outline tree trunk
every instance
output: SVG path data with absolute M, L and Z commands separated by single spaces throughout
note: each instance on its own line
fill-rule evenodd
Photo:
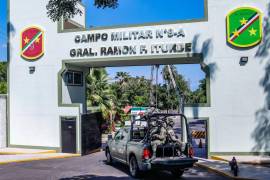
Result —
M 110 118 L 110 133 L 112 133 L 113 129 L 113 125 L 112 116 L 112 112 L 110 110 L 109 114 Z

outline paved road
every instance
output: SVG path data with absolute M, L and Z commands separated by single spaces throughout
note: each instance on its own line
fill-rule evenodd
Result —
M 105 157 L 103 152 L 99 152 L 91 155 L 80 157 L 64 159 L 47 160 L 41 161 L 36 161 L 25 163 L 16 163 L 4 165 L 0 165 L 0 180 L 86 180 L 91 179 L 95 180 L 112 179 L 117 179 L 121 180 L 132 179 L 128 174 L 128 168 L 119 163 L 116 163 L 112 166 L 105 164 Z M 201 179 L 216 179 L 225 180 L 226 178 L 220 176 L 214 173 L 196 167 L 191 169 L 185 173 L 182 179 L 190 179 L 194 180 Z M 144 179 L 172 179 L 172 176 L 167 172 L 161 172 L 157 173 L 153 172 L 146 174 Z

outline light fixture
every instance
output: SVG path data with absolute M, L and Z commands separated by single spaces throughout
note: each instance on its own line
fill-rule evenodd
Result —
M 242 66 L 246 65 L 248 61 L 249 58 L 247 57 L 241 57 L 240 60 L 239 64 Z
M 35 66 L 30 66 L 29 69 L 29 73 L 32 74 L 35 72 Z

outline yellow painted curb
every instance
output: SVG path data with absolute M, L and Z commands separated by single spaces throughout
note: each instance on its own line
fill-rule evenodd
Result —
M 102 149 L 100 148 L 96 148 L 98 149 L 95 149 L 89 152 L 89 154 L 100 152 Z
M 266 162 L 258 161 L 239 161 L 241 162 L 238 161 L 239 164 L 246 164 L 255 165 L 270 164 L 270 161 L 264 161 Z M 211 159 L 216 160 L 227 162 L 229 162 L 229 160 L 221 158 L 222 157 L 216 156 L 211 156 Z
M 69 158 L 75 157 L 79 157 L 82 155 L 80 154 L 74 154 L 70 155 L 65 155 L 50 157 L 43 157 L 31 158 L 27 159 L 13 160 L 0 162 L 0 165 L 12 163 L 28 162 L 42 160 L 58 159 Z
M 232 176 L 232 175 L 219 170 L 206 165 L 201 164 L 199 163 L 194 164 L 197 166 L 211 171 L 222 175 L 226 177 L 228 177 L 232 179 L 239 180 L 255 180 L 257 179 L 248 178 L 244 178 Z
M 211 156 L 211 159 L 216 160 L 227 162 L 229 162 L 229 161 L 218 156 Z
M 0 152 L 0 155 L 16 155 L 31 154 L 44 154 L 57 153 L 57 151 L 55 150 L 45 150 L 47 151 L 37 152 L 20 152 L 19 151 L 17 152 L 8 151 L 10 152 L 6 151 L 8 152 Z

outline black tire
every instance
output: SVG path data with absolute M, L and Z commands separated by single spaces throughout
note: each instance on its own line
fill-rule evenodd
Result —
M 132 156 L 131 157 L 129 161 L 129 171 L 131 176 L 135 178 L 138 178 L 140 174 L 140 173 L 137 161 L 135 156 L 134 155 Z
M 184 172 L 184 170 L 178 169 L 173 169 L 175 170 L 171 170 L 172 175 L 176 178 L 178 178 L 182 177 L 182 176 Z
M 109 150 L 107 147 L 106 152 L 106 163 L 108 164 L 112 164 L 113 161 Z

